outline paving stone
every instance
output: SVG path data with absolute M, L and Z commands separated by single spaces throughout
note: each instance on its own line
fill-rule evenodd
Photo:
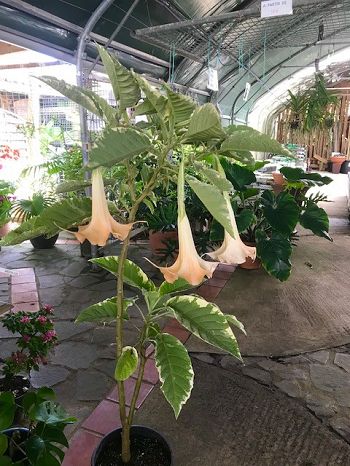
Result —
M 350 440 L 350 422 L 349 418 L 343 417 L 337 417 L 332 419 L 331 418 L 330 424 L 337 432 L 349 442 Z
M 46 275 L 39 277 L 39 282 L 40 288 L 44 288 L 59 287 L 63 286 L 65 283 L 64 277 L 61 276 L 57 274 L 53 274 L 49 275 Z
M 86 262 L 84 261 L 78 260 L 80 261 L 73 261 L 66 267 L 62 269 L 61 269 L 59 273 L 65 276 L 67 276 L 76 277 L 80 275 L 82 271 L 86 266 Z
M 88 368 L 93 361 L 97 359 L 98 355 L 97 350 L 98 349 L 96 345 L 80 342 L 68 341 L 60 344 L 55 348 L 55 353 L 51 360 L 53 364 L 64 366 L 75 369 Z
M 67 379 L 70 373 L 66 368 L 47 365 L 41 366 L 39 371 L 31 371 L 31 383 L 34 388 L 38 388 L 44 386 L 51 387 Z
M 320 351 L 306 354 L 312 360 L 320 363 L 325 364 L 328 362 L 330 354 L 329 351 L 323 350 Z
M 235 357 L 228 355 L 226 355 L 221 358 L 220 363 L 221 367 L 228 370 L 233 369 L 237 369 L 238 367 L 242 367 L 243 363 L 236 358 L 233 358 Z
M 75 278 L 69 282 L 69 285 L 73 287 L 80 288 L 89 288 L 91 284 L 95 284 L 100 282 L 100 277 L 88 275 L 84 275 Z
M 85 323 L 77 324 L 73 322 L 69 321 L 59 321 L 55 323 L 55 329 L 58 335 L 60 341 L 66 340 L 76 336 L 93 328 L 93 324 Z
M 1 358 L 6 358 L 10 356 L 12 352 L 16 351 L 17 349 L 16 340 L 14 339 L 8 339 L 0 341 L 0 352 Z
M 116 281 L 112 279 L 113 280 L 108 280 L 101 283 L 97 283 L 95 284 L 89 285 L 89 290 L 98 291 L 108 291 L 115 292 L 116 290 Z
M 19 333 L 16 333 L 14 334 L 6 329 L 1 323 L 0 325 L 0 340 L 10 338 L 16 338 L 20 336 Z
M 99 401 L 103 399 L 106 395 L 107 387 L 111 385 L 111 379 L 108 379 L 105 375 L 93 370 L 85 371 L 78 372 L 77 377 L 77 385 L 76 389 L 77 399 L 81 401 Z
M 101 327 L 96 327 L 93 332 L 92 337 L 92 342 L 99 345 L 108 345 L 115 342 L 116 336 L 116 330 L 114 326 L 103 326 Z
M 41 303 L 45 304 L 49 304 L 55 307 L 60 305 L 63 301 L 65 296 L 65 289 L 64 287 L 60 287 L 58 288 L 54 287 L 52 288 L 43 288 L 39 290 L 39 295 Z
M 315 387 L 321 390 L 329 392 L 338 391 L 336 390 L 342 391 L 346 389 L 350 389 L 350 376 L 347 374 L 340 368 L 328 365 L 324 365 L 312 364 L 310 367 L 310 372 L 311 380 Z
M 115 359 L 100 358 L 94 363 L 93 367 L 97 369 L 105 374 L 109 377 L 113 379 L 114 379 L 115 368 L 116 364 Z
M 337 366 L 341 367 L 350 373 L 350 354 L 342 353 L 336 353 L 335 357 L 334 362 Z
M 335 398 L 337 403 L 341 406 L 350 408 L 350 391 L 343 391 L 345 392 L 335 393 Z
M 209 364 L 211 364 L 215 363 L 215 360 L 210 354 L 206 353 L 190 353 L 190 356 L 194 358 Z
M 252 367 L 243 367 L 241 372 L 245 375 L 265 384 L 270 384 L 272 380 L 271 374 L 268 372 L 264 370 L 258 368 Z
M 277 370 L 273 371 L 276 375 L 284 379 L 291 379 L 308 380 L 309 376 L 305 369 L 304 369 L 300 367 L 292 367 L 287 365 L 286 367 L 285 365 L 283 366 Z
M 277 387 L 283 392 L 294 398 L 296 397 L 300 397 L 302 393 L 301 387 L 299 383 L 295 380 L 283 380 L 274 384 Z
M 279 370 L 284 367 L 283 366 L 283 365 L 276 362 L 270 359 L 263 359 L 257 363 L 260 367 L 268 371 L 272 371 Z
M 283 363 L 288 364 L 309 364 L 310 360 L 308 359 L 307 355 L 297 355 L 299 356 L 295 356 L 284 358 L 283 359 Z
M 97 297 L 95 292 L 89 289 L 82 289 L 74 288 L 67 285 L 65 289 L 66 295 L 65 304 L 75 303 L 81 303 L 81 310 L 88 304 L 93 304 L 99 301 L 98 295 Z

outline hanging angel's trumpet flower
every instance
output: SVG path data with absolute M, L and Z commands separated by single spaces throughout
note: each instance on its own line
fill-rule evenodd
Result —
M 84 226 L 80 226 L 78 232 L 74 234 L 81 243 L 85 240 L 89 240 L 91 244 L 95 245 L 104 246 L 106 243 L 111 233 L 118 239 L 123 240 L 127 237 L 134 223 L 125 224 L 121 224 L 114 220 L 109 212 L 108 207 L 107 200 L 105 196 L 101 167 L 92 171 L 92 215 L 90 223 Z
M 231 223 L 235 236 L 234 238 L 225 230 L 224 240 L 220 248 L 210 253 L 206 253 L 213 259 L 228 264 L 236 265 L 244 263 L 249 256 L 253 261 L 256 259 L 256 248 L 245 245 L 241 239 L 239 234 L 230 199 L 227 193 L 224 193 L 227 205 L 230 215 L 230 219 Z
M 172 283 L 179 278 L 183 278 L 189 283 L 194 286 L 199 285 L 203 280 L 205 276 L 211 278 L 218 264 L 217 262 L 210 262 L 206 261 L 199 256 L 196 250 L 189 221 L 185 211 L 184 200 L 184 169 L 183 162 L 181 162 L 179 171 L 178 190 L 178 227 L 179 253 L 175 263 L 169 267 L 159 267 L 166 281 Z

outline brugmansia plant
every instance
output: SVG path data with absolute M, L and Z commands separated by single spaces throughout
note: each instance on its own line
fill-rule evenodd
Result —
M 87 239 L 93 244 L 104 246 L 110 234 L 123 241 L 120 255 L 93 259 L 95 263 L 115 275 L 117 282 L 116 296 L 84 309 L 77 318 L 77 322 L 99 322 L 116 321 L 116 359 L 115 378 L 118 386 L 122 432 L 122 461 L 127 464 L 131 458 L 130 433 L 147 358 L 146 347 L 151 341 L 155 347 L 155 359 L 161 382 L 161 389 L 177 417 L 191 393 L 193 382 L 193 372 L 190 358 L 184 345 L 172 335 L 162 332 L 158 321 L 163 316 L 175 317 L 183 326 L 208 343 L 222 349 L 237 358 L 241 357 L 232 326 L 245 329 L 233 316 L 225 315 L 217 306 L 194 294 L 181 295 L 182 291 L 198 285 L 207 277 L 211 277 L 219 262 L 236 263 L 244 261 L 247 255 L 255 256 L 255 248 L 245 248 L 239 237 L 234 216 L 228 197 L 232 187 L 221 167 L 220 157 L 243 163 L 252 163 L 251 151 L 266 151 L 282 154 L 286 153 L 282 146 L 267 136 L 247 127 L 234 126 L 224 129 L 216 109 L 211 103 L 198 107 L 190 98 L 176 93 L 164 83 L 161 92 L 150 86 L 144 78 L 126 69 L 101 47 L 100 55 L 113 89 L 117 104 L 114 108 L 92 91 L 69 85 L 52 77 L 42 77 L 42 81 L 105 121 L 105 128 L 89 153 L 89 163 L 86 168 L 92 171 L 92 198 L 77 201 L 65 200 L 48 207 L 40 216 L 24 223 L 4 239 L 3 244 L 13 244 L 39 234 L 53 235 L 61 228 L 80 227 L 76 235 L 80 241 Z M 137 218 L 137 213 L 142 203 L 150 199 L 156 187 L 171 180 L 178 183 L 178 218 L 179 254 L 173 266 L 160 268 L 165 280 L 158 288 L 135 263 L 127 258 L 131 229 Z M 215 262 L 204 259 L 197 254 L 184 204 L 184 191 L 186 182 L 225 231 L 225 246 L 213 255 Z M 124 283 L 140 289 L 147 306 L 148 314 L 142 314 L 144 322 L 136 346 L 123 346 L 123 325 L 128 316 L 128 309 L 136 301 L 124 298 Z M 105 198 L 103 174 L 104 169 L 122 165 L 125 171 L 123 186 L 127 186 L 130 203 L 126 208 L 124 220 L 112 218 L 115 211 Z M 128 413 L 126 408 L 124 382 L 136 372 L 137 380 Z M 146 115 L 149 121 L 133 124 L 127 110 L 135 106 L 135 115 Z M 144 158 L 147 170 L 140 169 L 140 157 Z M 142 189 L 135 187 L 135 180 L 142 178 Z M 194 165 L 199 175 L 193 176 Z M 141 102 L 141 92 L 145 97 Z

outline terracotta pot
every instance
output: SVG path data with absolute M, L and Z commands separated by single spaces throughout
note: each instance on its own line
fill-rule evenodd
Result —
M 259 258 L 256 258 L 254 262 L 250 257 L 247 257 L 245 262 L 239 265 L 240 268 L 250 270 L 256 270 L 261 268 L 261 262 Z M 243 242 L 248 246 L 256 247 L 256 243 L 252 242 Z
M 285 184 L 285 179 L 282 173 L 277 172 L 273 172 L 272 174 L 273 176 L 274 182 L 276 185 L 283 186 L 284 182 Z
M 9 221 L 8 223 L 7 223 L 0 228 L 0 238 L 4 237 L 6 235 L 10 232 L 11 228 L 10 225 L 11 225 Z
M 340 173 L 340 170 L 342 165 L 345 160 L 346 162 L 346 157 L 344 156 L 332 156 L 330 159 L 330 160 L 332 164 L 332 173 L 336 174 Z
M 150 230 L 149 233 L 149 242 L 151 250 L 154 255 L 159 255 L 158 251 L 159 249 L 163 249 L 166 247 L 165 242 L 168 240 L 175 240 L 175 242 L 178 238 L 177 230 L 173 231 L 156 231 Z

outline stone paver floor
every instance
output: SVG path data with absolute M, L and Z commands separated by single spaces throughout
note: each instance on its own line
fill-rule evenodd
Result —
M 0 266 L 12 269 L 34 267 L 41 304 L 52 304 L 55 310 L 55 327 L 59 340 L 48 364 L 32 374 L 32 385 L 36 387 L 46 385 L 54 388 L 60 401 L 71 415 L 75 416 L 81 421 L 87 417 L 100 400 L 104 398 L 114 385 L 113 381 L 115 350 L 115 332 L 113 324 L 104 326 L 98 326 L 91 324 L 75 324 L 74 321 L 81 310 L 90 305 L 115 294 L 116 282 L 113 276 L 103 270 L 97 273 L 90 271 L 87 260 L 81 257 L 79 245 L 74 244 L 58 245 L 50 250 L 35 250 L 29 243 L 16 246 L 2 248 L 0 255 Z M 131 246 L 129 257 L 138 262 L 156 281 L 159 276 L 157 270 L 144 259 L 149 253 L 147 247 Z M 136 342 L 136 330 L 142 321 L 138 309 L 134 308 L 130 312 L 130 319 L 125 326 L 125 344 L 132 344 Z M 6 358 L 15 348 L 15 339 L 0 326 L 0 355 Z M 6 302 L 9 298 L 8 279 L 1 277 L 0 286 L 0 300 Z M 106 254 L 118 254 L 118 244 L 114 243 L 107 248 Z M 125 294 L 130 297 L 136 295 L 136 291 L 128 288 Z

